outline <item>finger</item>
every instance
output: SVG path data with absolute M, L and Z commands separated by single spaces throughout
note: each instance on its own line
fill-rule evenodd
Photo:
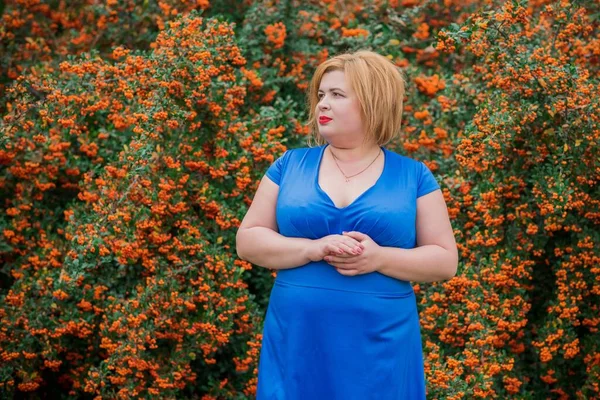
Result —
M 327 262 L 333 265 L 333 263 L 334 263 L 342 265 L 346 264 L 350 262 L 349 257 L 331 256 L 327 256 L 323 259 Z
M 344 243 L 355 250 L 356 251 L 360 250 L 364 250 L 364 245 L 361 243 L 351 238 L 347 237 L 345 241 L 342 243 Z
M 357 257 L 361 254 L 350 254 L 346 253 L 340 254 L 330 253 L 329 255 L 346 259 L 355 258 L 353 257 Z
M 343 246 L 343 243 L 336 243 L 330 245 L 331 247 L 330 253 L 334 254 L 335 255 L 341 255 L 350 250 L 347 247 Z
M 358 275 L 358 270 L 352 269 L 350 269 L 336 268 L 337 272 L 343 275 L 348 276 L 354 276 Z
M 356 265 L 355 264 L 350 262 L 334 261 L 330 261 L 329 264 L 337 268 L 347 270 L 356 269 Z
M 333 244 L 328 244 L 327 247 L 329 253 L 336 254 L 343 254 L 344 250 L 339 248 L 337 245 Z
M 342 242 L 339 246 L 343 249 L 345 253 L 355 255 L 359 254 L 358 253 L 359 248 L 353 243 L 352 242 L 346 243 Z
M 349 237 L 347 237 L 348 241 L 347 243 L 355 248 L 364 250 L 365 246 L 361 242 Z
M 344 230 L 343 235 L 345 235 L 351 237 L 359 241 L 362 241 L 368 239 L 368 236 L 360 232 L 354 231 L 347 232 L 345 231 Z
M 334 254 L 332 255 L 343 257 L 357 257 L 363 254 L 364 252 L 365 251 L 361 248 L 355 249 L 357 248 L 353 248 L 352 250 L 344 252 L 343 254 Z

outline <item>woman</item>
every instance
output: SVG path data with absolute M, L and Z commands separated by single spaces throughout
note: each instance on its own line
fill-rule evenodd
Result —
M 385 57 L 367 50 L 332 57 L 317 68 L 309 88 L 310 122 L 313 137 L 319 146 L 288 150 L 270 166 L 237 233 L 236 246 L 239 257 L 257 265 L 278 270 L 266 314 L 258 375 L 257 400 L 334 399 L 425 399 L 425 384 L 419 320 L 415 296 L 410 281 L 425 282 L 449 279 L 456 274 L 458 254 L 445 202 L 437 182 L 425 164 L 382 147 L 399 135 L 404 93 L 404 82 L 401 72 Z

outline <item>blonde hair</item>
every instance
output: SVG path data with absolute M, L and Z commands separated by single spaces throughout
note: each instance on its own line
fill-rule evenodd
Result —
M 366 134 L 365 141 L 374 141 L 380 146 L 384 145 L 399 135 L 403 110 L 403 100 L 405 92 L 405 80 L 403 72 L 387 58 L 374 52 L 366 50 L 361 50 L 351 53 L 345 53 L 332 57 L 318 66 L 311 80 L 308 93 L 307 103 L 309 110 L 309 118 L 307 124 L 310 129 L 308 144 L 312 147 L 313 140 L 319 146 L 325 144 L 326 140 L 319 134 L 315 111 L 319 102 L 318 91 L 323 75 L 328 72 L 336 70 L 343 71 L 352 88 L 355 92 L 361 106 L 361 118 L 365 124 Z

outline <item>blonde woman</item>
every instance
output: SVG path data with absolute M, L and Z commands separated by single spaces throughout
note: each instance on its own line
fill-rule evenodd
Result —
M 265 319 L 258 374 L 257 400 L 309 400 L 425 399 L 425 377 L 418 311 L 411 281 L 426 282 L 450 279 L 456 272 L 458 260 L 457 247 L 440 187 L 429 169 L 421 162 L 387 149 L 383 146 L 398 136 L 401 126 L 404 91 L 403 74 L 386 58 L 369 50 L 334 56 L 319 66 L 312 79 L 308 95 L 312 133 L 316 146 L 288 150 L 270 166 L 237 233 L 236 248 L 239 257 L 257 265 L 278 270 Z

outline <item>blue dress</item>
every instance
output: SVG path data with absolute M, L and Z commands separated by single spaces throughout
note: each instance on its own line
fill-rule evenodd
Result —
M 259 361 L 257 391 L 257 400 L 425 400 L 425 379 L 419 319 L 415 295 L 411 284 L 376 272 L 351 277 L 342 275 L 326 261 L 320 261 L 278 271 L 271 293 L 264 323 L 262 344 Z M 315 239 L 345 231 L 358 231 L 366 234 L 379 245 L 410 249 L 416 247 L 416 199 L 440 187 L 429 169 L 421 162 L 382 148 L 385 157 L 383 171 L 376 183 L 345 208 L 337 208 L 318 183 L 318 172 L 326 145 L 293 149 L 287 151 L 269 167 L 265 175 L 279 186 L 276 215 L 279 232 L 282 236 Z

